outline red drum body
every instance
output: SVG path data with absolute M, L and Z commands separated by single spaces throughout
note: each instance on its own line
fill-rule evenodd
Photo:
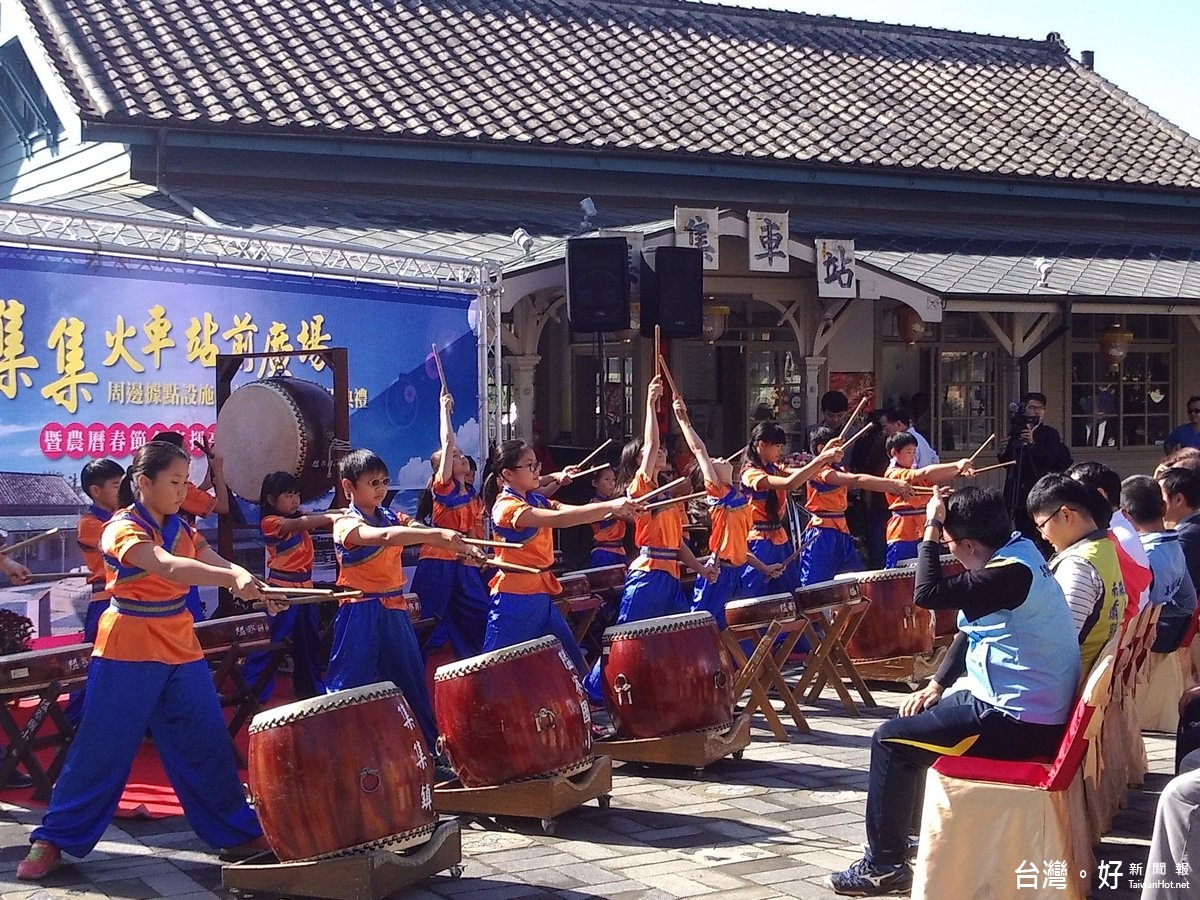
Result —
M 933 648 L 934 627 L 932 612 L 914 605 L 915 568 L 904 568 L 855 573 L 859 591 L 871 601 L 871 605 L 846 647 L 848 655 L 855 660 L 870 660 L 909 656 L 931 652 Z
M 862 597 L 857 581 L 849 576 L 829 581 L 817 583 L 796 589 L 794 593 L 798 614 L 809 610 L 819 610 L 858 601 Z
M 958 632 L 957 620 L 958 610 L 936 610 L 935 615 L 935 639 L 940 643 L 949 643 Z M 941 555 L 942 578 L 947 578 L 961 574 L 966 571 L 964 565 L 951 554 Z
M 732 723 L 734 702 L 732 662 L 711 616 L 706 613 L 688 613 L 633 622 L 607 629 L 602 637 L 605 660 L 603 681 L 607 707 L 619 736 L 626 738 L 649 738 L 684 732 L 721 729 Z
M 594 593 L 607 595 L 613 593 L 620 594 L 623 590 L 627 571 L 625 565 L 619 564 L 579 570 L 570 574 L 583 576 L 587 579 L 590 590 Z
M 56 681 L 64 687 L 85 681 L 93 650 L 91 642 L 79 644 L 0 656 L 0 695 L 11 696 L 36 693 Z
M 270 642 L 270 628 L 267 613 L 258 613 L 205 620 L 194 625 L 195 633 L 206 656 L 229 650 L 235 643 L 242 647 L 249 647 Z
M 243 497 L 258 497 L 264 476 L 276 471 L 287 471 L 299 479 L 302 501 L 313 500 L 328 491 L 334 484 L 332 452 L 334 432 L 334 404 L 332 395 L 321 385 L 290 377 L 273 377 L 245 384 L 232 392 L 220 409 L 216 425 L 217 439 L 222 447 L 236 449 L 236 453 L 226 453 L 225 473 L 228 486 Z
M 585 692 L 566 653 L 554 637 L 544 637 L 439 667 L 435 674 L 435 714 L 446 753 L 464 787 L 484 787 L 552 775 L 577 773 L 591 765 L 591 721 Z
M 388 681 L 284 705 L 255 716 L 249 730 L 249 773 L 252 798 L 270 848 L 281 861 L 319 859 L 384 848 L 399 849 L 427 841 L 437 822 L 432 797 L 434 764 L 411 710 L 399 689 Z
M 796 602 L 793 594 L 784 593 L 762 597 L 731 601 L 725 604 L 726 623 L 730 627 L 767 626 L 773 621 L 785 623 L 795 622 L 797 615 Z
M 561 586 L 561 592 L 557 595 L 556 600 L 571 601 L 591 596 L 592 592 L 587 576 L 579 572 L 573 572 L 559 576 L 558 580 Z

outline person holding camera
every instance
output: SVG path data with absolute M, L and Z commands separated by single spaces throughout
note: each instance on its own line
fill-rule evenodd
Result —
M 1040 535 L 1026 509 L 1026 500 L 1033 485 L 1045 474 L 1064 472 L 1073 462 L 1070 451 L 1063 442 L 1058 431 L 1042 422 L 1046 409 L 1047 397 L 1041 392 L 1029 392 L 1023 395 L 1021 402 L 1012 412 L 1008 437 L 1000 447 L 998 457 L 1000 462 L 1015 462 L 1007 471 L 1004 492 L 1004 497 L 1017 529 L 1032 540 L 1039 543 Z

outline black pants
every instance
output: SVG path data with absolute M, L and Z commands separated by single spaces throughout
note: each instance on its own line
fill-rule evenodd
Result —
M 932 708 L 915 716 L 892 719 L 876 729 L 872 741 L 866 820 L 869 860 L 872 864 L 893 865 L 904 861 L 910 824 L 920 819 L 916 808 L 926 771 L 941 755 L 964 755 L 1013 760 L 1055 757 L 1066 726 L 1022 723 L 964 691 L 957 691 Z

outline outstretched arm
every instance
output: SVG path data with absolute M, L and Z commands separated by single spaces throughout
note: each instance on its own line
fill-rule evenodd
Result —
M 719 480 L 704 442 L 698 435 L 690 421 L 686 405 L 682 398 L 676 397 L 673 403 L 673 408 L 682 433 L 689 448 L 694 455 L 706 483 L 718 484 Z
M 435 484 L 449 484 L 453 476 L 453 455 L 455 447 L 455 434 L 452 422 L 452 415 L 454 403 L 452 395 L 445 391 L 440 395 L 440 447 L 441 453 L 439 466 L 435 475 Z
M 657 374 L 648 385 L 643 440 L 643 449 L 638 472 L 644 479 L 652 481 L 656 473 L 656 461 L 660 443 L 660 439 L 656 408 L 663 394 L 663 378 Z

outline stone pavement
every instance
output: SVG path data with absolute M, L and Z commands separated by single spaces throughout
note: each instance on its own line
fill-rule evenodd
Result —
M 842 868 L 860 855 L 870 734 L 877 724 L 892 714 L 902 694 L 878 689 L 874 696 L 886 707 L 868 710 L 858 719 L 847 717 L 829 689 L 809 717 L 813 733 L 779 745 L 761 728 L 741 761 L 723 760 L 697 778 L 690 770 L 623 766 L 615 771 L 612 808 L 601 811 L 594 802 L 560 818 L 554 835 L 543 835 L 535 821 L 463 822 L 464 875 L 459 881 L 439 875 L 404 896 L 415 898 L 494 898 L 543 897 L 645 900 L 710 896 L 730 900 L 834 897 L 818 883 L 831 868 Z M 0 894 L 3 900 L 56 900 L 60 898 L 224 898 L 219 864 L 180 818 L 161 820 L 118 820 L 85 863 L 63 867 L 39 886 L 15 881 L 15 864 L 26 852 L 28 831 L 40 821 L 41 812 L 3 804 L 0 811 Z M 1144 863 L 1156 798 L 1173 767 L 1173 737 L 1147 736 L 1152 773 L 1096 853 L 1101 860 Z M 1097 898 L 1131 900 L 1137 896 L 1123 877 L 1123 889 L 1098 891 Z M 1015 878 L 1009 891 L 999 884 L 997 896 L 1019 898 Z

